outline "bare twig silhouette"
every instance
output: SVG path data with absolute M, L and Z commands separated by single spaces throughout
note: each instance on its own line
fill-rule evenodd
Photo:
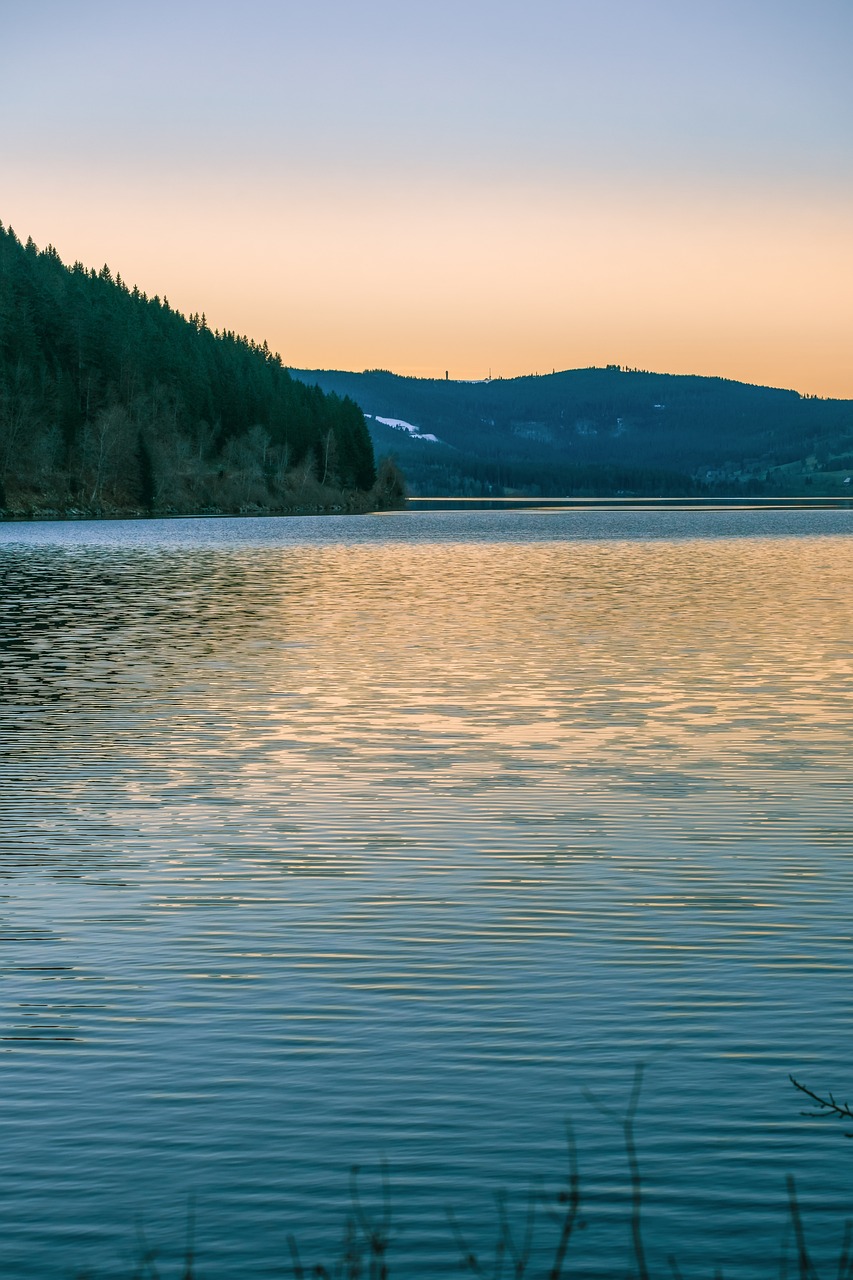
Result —
M 853 1121 L 853 1110 L 847 1102 L 839 1103 L 832 1093 L 828 1093 L 825 1097 L 816 1093 L 790 1075 L 789 1078 L 794 1087 L 806 1096 L 819 1109 L 800 1113 L 807 1116 L 827 1118 L 832 1117 Z M 853 1138 L 853 1132 L 848 1132 L 844 1135 L 849 1138 Z
M 483 1264 L 466 1240 L 452 1211 L 448 1209 L 447 1216 L 458 1247 L 462 1267 L 484 1280 L 501 1280 L 507 1259 L 511 1261 L 515 1280 L 521 1280 L 527 1274 L 534 1241 L 537 1200 L 541 1197 L 549 1216 L 559 1225 L 560 1230 L 552 1263 L 547 1273 L 548 1280 L 561 1280 L 569 1243 L 578 1218 L 580 1198 L 576 1145 L 572 1125 L 567 1121 L 566 1127 L 569 1168 L 566 1186 L 554 1198 L 556 1209 L 552 1208 L 544 1194 L 530 1190 L 522 1244 L 516 1243 L 508 1217 L 505 1193 L 499 1193 L 496 1199 L 500 1231 L 491 1268 Z
M 536 1277 L 566 1280 L 568 1249 L 574 1234 L 585 1225 L 580 1216 L 580 1187 L 575 1139 L 571 1124 L 567 1123 L 568 1172 L 561 1190 L 548 1196 L 536 1183 L 528 1194 L 524 1224 L 512 1225 L 510 1202 L 504 1192 L 496 1195 L 497 1235 L 494 1252 L 481 1257 L 469 1244 L 452 1210 L 446 1212 L 458 1248 L 460 1267 L 478 1280 L 532 1280 Z M 378 1211 L 367 1211 L 359 1189 L 359 1167 L 352 1167 L 350 1181 L 351 1212 L 347 1219 L 342 1249 L 331 1269 L 320 1265 L 304 1266 L 293 1236 L 287 1236 L 293 1280 L 368 1280 L 389 1280 L 388 1252 L 391 1241 L 391 1204 L 387 1163 L 381 1164 L 381 1204 Z M 584 1091 L 591 1104 L 622 1131 L 630 1178 L 631 1201 L 630 1224 L 635 1280 L 651 1280 L 644 1240 L 642 1182 L 635 1132 L 644 1074 L 643 1064 L 637 1064 L 625 1111 L 615 1109 L 588 1090 Z M 779 1260 L 779 1280 L 819 1280 L 808 1246 L 794 1179 L 787 1178 L 788 1217 Z M 825 1098 L 791 1077 L 792 1084 L 809 1099 L 815 1110 L 803 1114 L 826 1115 L 853 1120 L 853 1108 L 829 1094 Z M 837 1280 L 853 1280 L 853 1222 L 846 1222 L 836 1268 Z M 559 1229 L 550 1264 L 542 1271 L 544 1241 L 538 1240 L 543 1215 Z M 144 1241 L 140 1254 L 143 1271 L 138 1280 L 158 1280 L 153 1254 Z M 675 1255 L 665 1258 L 671 1280 L 681 1280 L 681 1272 Z M 188 1245 L 185 1280 L 194 1280 L 192 1244 Z M 719 1269 L 714 1272 L 716 1280 L 723 1280 Z
M 498 1213 L 501 1229 L 501 1238 L 512 1261 L 516 1280 L 521 1280 L 527 1270 L 533 1239 L 536 1209 L 536 1194 L 531 1190 L 528 1196 L 528 1206 L 522 1243 L 520 1247 L 516 1246 L 506 1209 L 506 1192 L 499 1192 L 496 1198 Z
M 566 1132 L 569 1157 L 569 1175 L 567 1188 L 559 1193 L 558 1200 L 564 1211 L 562 1226 L 552 1267 L 549 1273 L 549 1280 L 560 1280 L 570 1239 L 578 1218 L 580 1199 L 579 1178 L 576 1143 L 571 1123 L 566 1121 Z
M 630 1174 L 632 1198 L 631 1228 L 634 1252 L 639 1280 L 650 1280 L 642 1236 L 641 1212 L 642 1198 L 642 1185 L 634 1133 L 634 1122 L 641 1092 L 644 1069 L 644 1064 L 636 1064 L 633 1085 L 627 1108 L 623 1117 L 604 1104 L 589 1090 L 585 1090 L 585 1095 L 598 1110 L 619 1125 L 622 1129 Z
M 387 1161 L 383 1158 L 381 1165 L 382 1207 L 381 1215 L 378 1219 L 372 1218 L 366 1213 L 362 1205 L 358 1188 L 359 1166 L 352 1166 L 350 1178 L 350 1193 L 356 1219 L 367 1243 L 370 1256 L 369 1271 L 369 1280 L 387 1280 L 388 1269 L 386 1256 L 390 1239 L 391 1209 L 390 1204 L 390 1190 Z
M 136 1225 L 136 1232 L 138 1244 L 140 1276 L 146 1276 L 151 1280 L 159 1280 L 159 1272 L 156 1266 L 157 1249 L 148 1244 L 141 1222 L 139 1220 Z
M 791 1217 L 796 1245 L 799 1280 L 818 1280 L 816 1272 L 808 1254 L 802 1221 L 797 1200 L 794 1179 L 789 1174 L 786 1179 Z
M 506 1242 L 502 1230 L 495 1248 L 495 1257 L 493 1266 L 490 1270 L 482 1264 L 478 1256 L 469 1245 L 460 1227 L 452 1210 L 448 1208 L 447 1216 L 453 1235 L 460 1253 L 460 1260 L 462 1267 L 483 1280 L 501 1280 L 506 1252 Z
M 294 1280 L 305 1280 L 305 1271 L 299 1254 L 296 1240 L 294 1235 L 291 1233 L 287 1235 L 287 1242 L 291 1257 Z
M 845 1224 L 844 1234 L 841 1253 L 839 1259 L 838 1280 L 849 1280 L 853 1275 L 853 1253 L 850 1248 L 853 1244 L 853 1223 L 848 1220 Z

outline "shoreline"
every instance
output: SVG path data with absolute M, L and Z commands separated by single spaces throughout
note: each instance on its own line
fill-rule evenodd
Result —
M 64 509 L 0 510 L 0 524 L 23 523 L 203 519 L 301 518 L 313 516 L 359 516 L 397 512 L 418 513 L 460 511 L 509 511 L 550 512 L 592 510 L 704 512 L 792 510 L 853 510 L 853 495 L 836 498 L 804 496 L 800 497 L 577 497 L 555 498 L 523 497 L 430 497 L 410 496 L 404 503 L 362 506 L 345 504 L 327 506 L 312 504 L 283 508 L 256 508 L 237 510 L 215 509 L 146 511 L 138 508 L 108 510 Z
M 320 506 L 307 504 L 299 507 L 240 510 L 205 509 L 181 511 L 176 510 L 148 511 L 140 509 L 119 509 L 112 511 L 88 511 L 84 509 L 57 510 L 53 509 L 0 511 L 0 524 L 57 522 L 138 521 L 190 519 L 302 518 L 310 516 L 359 516 L 404 509 L 400 507 L 366 505 L 362 507 L 348 505 Z
M 300 507 L 248 509 L 244 511 L 225 511 L 209 507 L 194 511 L 143 511 L 137 508 L 123 508 L 116 511 L 95 511 L 42 508 L 38 511 L 0 511 L 0 525 L 81 524 L 88 522 L 171 520 L 288 520 L 313 516 L 379 516 L 408 512 L 412 515 L 426 515 L 430 512 L 471 512 L 526 511 L 543 515 L 557 515 L 561 512 L 600 511 L 720 512 L 725 511 L 850 511 L 853 507 L 853 498 L 472 498 L 412 498 L 393 506 L 318 506 L 308 503 Z

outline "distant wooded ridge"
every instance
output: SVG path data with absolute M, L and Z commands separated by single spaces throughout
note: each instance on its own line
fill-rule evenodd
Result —
M 713 378 L 658 374 L 610 366 L 478 383 L 396 376 L 386 371 L 289 370 L 270 348 L 229 331 L 211 331 L 203 314 L 186 317 L 158 296 L 149 297 L 108 270 L 64 265 L 51 245 L 42 250 L 0 225 L 0 513 L 11 515 L 365 510 L 402 502 L 402 478 L 389 461 L 376 473 L 373 448 L 399 461 L 415 494 L 427 496 L 540 496 L 843 495 L 853 490 L 853 402 L 802 397 L 796 393 Z
M 853 401 L 825 400 L 719 378 L 661 374 L 612 366 L 477 382 L 397 376 L 387 371 L 290 370 L 294 377 L 356 400 L 366 413 L 375 449 L 393 454 L 404 469 L 411 493 L 424 496 L 589 496 L 814 495 L 843 496 L 853 488 Z
M 162 299 L 129 287 L 105 265 L 99 272 L 63 264 L 53 246 L 40 251 L 30 238 L 25 244 L 0 222 L 0 510 L 8 515 L 363 510 L 400 501 L 399 486 L 393 468 L 383 467 L 378 489 L 372 444 L 362 412 L 346 394 L 326 393 L 291 377 L 277 353 L 231 331 L 211 331 L 203 315 L 183 316 Z

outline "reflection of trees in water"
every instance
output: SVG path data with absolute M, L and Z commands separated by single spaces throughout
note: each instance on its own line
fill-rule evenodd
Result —
M 33 708 L 50 701 L 74 702 L 77 708 L 108 703 L 111 687 L 118 692 L 137 686 L 139 693 L 163 693 L 181 670 L 190 671 L 193 660 L 208 658 L 240 643 L 267 611 L 247 568 L 236 559 L 207 553 L 145 553 L 117 555 L 95 550 L 80 554 L 52 550 L 5 555 L 0 611 L 5 659 L 0 672 L 0 708 L 21 694 Z

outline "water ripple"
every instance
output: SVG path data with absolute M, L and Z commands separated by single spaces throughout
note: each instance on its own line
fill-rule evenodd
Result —
M 129 1253 L 138 1216 L 166 1251 L 181 1249 L 187 1193 L 196 1193 L 204 1274 L 268 1276 L 280 1265 L 289 1229 L 325 1260 L 346 1214 L 348 1165 L 390 1158 L 401 1273 L 428 1277 L 456 1264 L 443 1209 L 453 1203 L 480 1248 L 493 1239 L 492 1194 L 504 1185 L 521 1206 L 531 1178 L 564 1176 L 563 1117 L 577 1122 L 588 1223 L 581 1247 L 587 1274 L 609 1274 L 627 1260 L 625 1164 L 615 1127 L 583 1099 L 585 1086 L 616 1107 L 624 1103 L 635 1061 L 649 1063 L 638 1132 L 649 1197 L 649 1242 L 655 1265 L 675 1251 L 686 1274 L 707 1274 L 709 1257 L 733 1277 L 756 1275 L 755 1257 L 775 1259 L 783 1223 L 784 1171 L 794 1169 L 818 1247 L 830 1251 L 851 1191 L 850 1155 L 822 1127 L 799 1116 L 787 1072 L 843 1092 L 852 1055 L 850 802 L 853 795 L 853 526 L 849 512 L 446 512 L 347 520 L 165 521 L 0 526 L 0 1068 L 3 1072 L 0 1257 L 11 1274 L 66 1274 L 71 1266 L 112 1273 Z

